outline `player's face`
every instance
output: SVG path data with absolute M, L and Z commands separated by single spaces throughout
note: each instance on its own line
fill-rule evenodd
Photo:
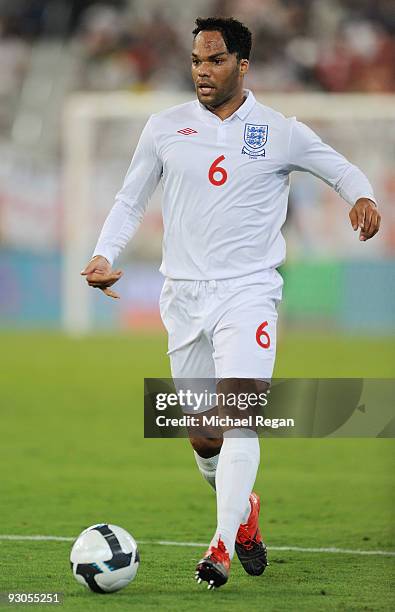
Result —
M 227 49 L 221 33 L 217 31 L 202 31 L 195 37 L 192 53 L 192 76 L 199 101 L 206 106 L 215 108 L 220 106 L 242 91 L 243 78 L 248 69 L 248 60 L 242 60 L 238 62 L 236 54 L 230 54 Z

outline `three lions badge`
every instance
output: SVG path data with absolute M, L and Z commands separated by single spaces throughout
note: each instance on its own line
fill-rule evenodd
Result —
M 246 146 L 243 146 L 242 150 L 242 154 L 246 154 L 254 158 L 261 157 L 265 157 L 265 150 L 264 148 L 266 144 L 268 136 L 268 125 L 263 125 L 251 124 L 247 123 L 245 126 L 244 135 L 244 141 Z

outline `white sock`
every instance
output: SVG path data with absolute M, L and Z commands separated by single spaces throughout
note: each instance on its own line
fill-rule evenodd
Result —
M 231 559 L 234 554 L 236 536 L 240 524 L 247 521 L 250 508 L 249 497 L 255 481 L 260 458 L 260 449 L 257 434 L 251 430 L 235 428 L 224 433 L 224 439 L 219 458 L 216 476 L 217 506 L 217 528 L 211 544 L 216 546 L 219 538 L 223 541 Z M 248 505 L 248 514 L 246 509 Z
M 203 458 L 194 450 L 194 454 L 197 465 L 200 472 L 205 479 L 210 485 L 216 491 L 216 483 L 215 483 L 217 467 L 219 458 L 219 453 L 211 458 Z M 249 515 L 251 511 L 251 506 L 249 500 L 243 514 L 241 521 L 243 524 L 247 523 Z
M 200 472 L 202 475 L 215 491 L 216 487 L 215 480 L 216 476 L 216 472 L 219 458 L 220 455 L 218 454 L 210 458 L 204 458 L 199 455 L 195 450 L 194 452 L 195 458 Z

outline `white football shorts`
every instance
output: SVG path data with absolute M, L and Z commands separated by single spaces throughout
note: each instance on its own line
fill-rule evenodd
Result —
M 245 276 L 222 280 L 201 281 L 166 279 L 160 297 L 160 313 L 168 334 L 168 354 L 170 358 L 172 379 L 210 379 L 212 384 L 211 392 L 215 391 L 215 382 L 224 378 L 249 378 L 270 381 L 273 372 L 276 350 L 277 305 L 281 301 L 283 280 L 280 274 L 273 268 Z M 208 410 L 211 406 L 207 404 L 197 412 Z M 194 413 L 193 409 L 184 408 L 184 412 Z

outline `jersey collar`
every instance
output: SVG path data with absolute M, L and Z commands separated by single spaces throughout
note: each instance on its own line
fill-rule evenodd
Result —
M 242 105 L 229 117 L 225 121 L 229 121 L 235 116 L 244 121 L 256 103 L 256 100 L 253 94 L 250 90 L 245 89 L 244 92 L 246 98 Z M 214 122 L 218 122 L 223 123 L 223 121 L 213 113 L 197 100 L 197 103 L 201 110 L 204 114 L 206 118 Z
M 250 90 L 244 90 L 244 94 L 248 95 L 247 96 L 245 100 L 241 106 L 236 110 L 234 114 L 238 116 L 241 120 L 245 120 L 245 119 L 252 109 L 256 103 L 256 100 L 253 94 Z

